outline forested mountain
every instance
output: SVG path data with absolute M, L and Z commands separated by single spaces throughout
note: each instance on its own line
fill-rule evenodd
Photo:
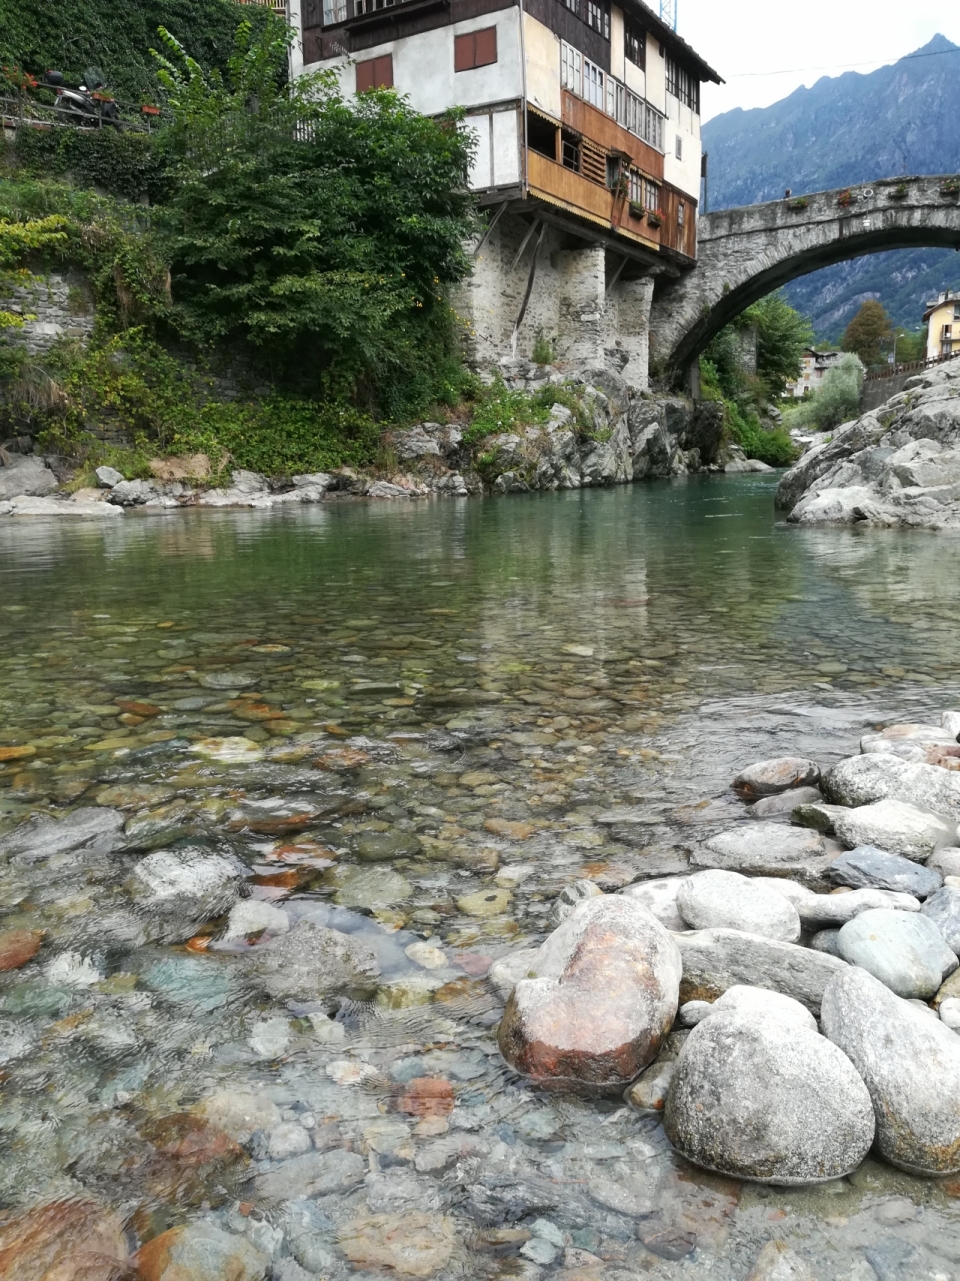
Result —
M 726 112 L 703 125 L 704 146 L 709 152 L 709 209 L 717 209 L 776 199 L 789 187 L 795 195 L 870 181 L 885 176 L 960 172 L 960 49 L 938 34 L 923 48 L 867 75 L 849 72 L 835 78 L 824 78 L 767 108 Z M 925 299 L 944 288 L 960 286 L 960 258 L 954 251 L 917 249 L 870 256 L 816 272 L 787 286 L 792 303 L 810 316 L 820 337 L 837 336 L 865 297 L 878 297 L 897 322 L 911 328 L 919 324 Z

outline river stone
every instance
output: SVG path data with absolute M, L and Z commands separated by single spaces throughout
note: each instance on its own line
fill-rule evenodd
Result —
M 343 868 L 338 880 L 339 886 L 333 900 L 342 907 L 374 909 L 393 906 L 408 899 L 413 891 L 410 882 L 391 869 L 385 867 L 357 868 Z
M 385 1271 L 393 1275 L 421 1278 L 431 1277 L 446 1268 L 452 1257 L 457 1244 L 457 1234 L 454 1220 L 446 1216 L 415 1211 L 397 1214 L 382 1214 L 362 1216 L 341 1224 L 338 1229 L 338 1246 L 348 1260 L 357 1267 L 378 1272 Z
M 926 862 L 926 867 L 945 877 L 960 877 L 960 847 L 942 848 L 936 851 Z
M 677 909 L 677 897 L 680 886 L 688 879 L 684 876 L 673 876 L 633 884 L 620 891 L 622 895 L 642 904 L 649 911 L 670 931 L 681 931 L 687 928 Z
M 242 900 L 234 905 L 231 909 L 226 929 L 220 941 L 224 943 L 240 941 L 265 932 L 274 935 L 287 932 L 290 927 L 290 919 L 285 911 L 264 900 L 250 898 Z
M 233 670 L 204 673 L 198 677 L 198 683 L 206 688 L 217 690 L 229 690 L 247 688 L 257 684 L 258 678 L 254 675 Z
M 356 848 L 357 857 L 364 862 L 388 862 L 394 859 L 415 856 L 422 850 L 422 843 L 415 833 L 398 830 L 392 830 L 385 832 L 363 832 L 357 837 Z
M 98 852 L 109 851 L 118 842 L 125 818 L 117 809 L 98 807 L 83 807 L 58 820 L 39 814 L 32 815 L 28 820 L 0 838 L 0 856 L 16 859 L 18 863 L 33 863 L 60 854 L 90 847 Z
M 264 1090 L 237 1084 L 214 1091 L 195 1104 L 192 1111 L 238 1142 L 245 1143 L 256 1130 L 270 1131 L 281 1122 L 280 1110 Z
M 835 830 L 838 837 L 849 848 L 870 845 L 919 863 L 925 862 L 938 848 L 955 845 L 957 837 L 957 822 L 949 823 L 935 815 L 902 801 L 887 799 L 849 810 L 835 820 Z
M 11 456 L 6 464 L 0 467 L 0 501 L 22 496 L 42 497 L 54 491 L 58 485 L 57 477 L 41 457 L 33 455 Z
M 759 820 L 748 825 L 742 824 L 712 837 L 691 854 L 691 866 L 697 868 L 716 868 L 760 876 L 773 874 L 794 877 L 813 889 L 821 886 L 823 873 L 836 855 L 819 832 Z
M 822 787 L 829 800 L 845 806 L 865 806 L 884 799 L 903 801 L 953 819 L 960 817 L 960 773 L 929 764 L 905 762 L 890 754 L 870 754 L 847 758 L 836 765 L 824 776 Z
M 945 886 L 928 898 L 921 909 L 922 913 L 935 923 L 950 949 L 955 953 L 960 954 L 960 889 Z
M 875 888 L 904 892 L 923 900 L 942 886 L 943 875 L 931 866 L 921 867 L 911 860 L 866 844 L 844 853 L 831 864 L 827 875 L 836 883 L 854 888 Z
M 256 1248 L 246 1237 L 225 1232 L 211 1223 L 200 1222 L 178 1226 L 153 1238 L 142 1247 L 136 1257 L 139 1278 L 143 1281 L 263 1281 L 270 1258 Z
M 129 1276 L 128 1250 L 121 1218 L 106 1206 L 84 1195 L 81 1188 L 76 1188 L 72 1196 L 34 1206 L 30 1209 L 9 1215 L 0 1225 L 0 1275 L 7 1281 L 108 1281 Z
M 519 981 L 524 978 L 535 977 L 534 966 L 539 953 L 539 948 L 531 947 L 516 949 L 499 958 L 491 965 L 486 977 L 505 1000 Z
M 846 967 L 842 959 L 797 945 L 729 929 L 711 929 L 676 935 L 683 962 L 681 998 L 684 1002 L 699 999 L 714 1000 L 730 987 L 739 984 L 770 989 L 794 998 L 816 1014 L 827 982 L 836 973 Z
M 799 826 L 811 828 L 825 834 L 833 834 L 836 818 L 846 812 L 846 807 L 819 801 L 802 803 L 793 810 L 791 817 L 793 823 Z
M 899 892 L 869 888 L 863 888 L 844 893 L 812 896 L 798 905 L 799 916 L 804 928 L 808 930 L 831 926 L 841 926 L 865 911 L 880 908 L 909 912 L 918 912 L 921 906 L 919 900 L 911 895 Z
M 960 1000 L 955 997 L 943 999 L 939 1006 L 939 1016 L 945 1025 L 955 1032 L 960 1031 Z
M 758 819 L 792 814 L 798 806 L 815 804 L 823 799 L 819 789 L 814 787 L 802 787 L 793 789 L 771 796 L 764 797 L 749 806 L 750 817 Z
M 666 1097 L 676 1069 L 677 1058 L 687 1035 L 685 1030 L 671 1032 L 656 1059 L 646 1067 L 639 1077 L 624 1093 L 624 1100 L 639 1110 L 646 1111 L 663 1112 Z
M 583 901 L 542 945 L 532 967 L 538 977 L 520 980 L 509 999 L 497 1033 L 502 1055 L 516 1070 L 538 1082 L 587 1086 L 604 1090 L 622 1090 L 656 1056 L 676 1016 L 681 969 L 680 954 L 672 936 L 641 904 L 622 896 L 607 895 Z
M 957 967 L 957 959 L 947 946 L 937 926 L 926 916 L 887 909 L 870 909 L 843 926 L 837 940 L 839 953 L 848 963 L 866 970 L 903 998 L 929 999 L 938 991 L 946 974 Z M 952 958 L 953 966 L 946 959 L 947 955 Z
M 795 999 L 770 989 L 746 985 L 735 985 L 728 989 L 709 1006 L 706 1017 L 719 1013 L 740 1013 L 761 1016 L 768 1014 L 781 1020 L 792 1021 L 798 1025 L 813 1031 L 817 1030 L 816 1021 L 808 1008 Z
M 789 1186 L 814 1184 L 840 1178 L 857 1168 L 873 1144 L 875 1125 L 870 1095 L 848 1059 L 836 1046 L 792 1016 L 783 1016 L 769 1008 L 759 1012 L 715 1013 L 693 1028 L 681 1051 L 664 1113 L 664 1129 L 674 1148 L 696 1165 L 728 1176 Z
M 245 956 L 248 970 L 268 993 L 277 998 L 306 1002 L 346 992 L 360 999 L 371 996 L 378 985 L 380 968 L 374 951 L 359 938 L 302 919 L 290 932 L 267 944 L 261 944 Z
M 809 940 L 809 946 L 818 951 L 835 956 L 840 957 L 838 944 L 839 934 L 839 929 L 823 929 L 816 932 Z
M 583 900 L 598 896 L 604 892 L 595 882 L 588 879 L 580 879 L 564 887 L 554 902 L 547 919 L 548 928 L 553 929 L 560 925 L 575 909 Z
M 769 888 L 786 898 L 796 907 L 804 900 L 816 897 L 815 891 L 785 877 L 751 877 L 752 884 Z
M 237 897 L 243 876 L 243 866 L 236 861 L 201 847 L 181 847 L 154 851 L 134 866 L 127 885 L 135 901 L 150 911 L 173 915 L 183 914 L 195 919 L 217 916 L 227 910 Z
M 785 757 L 756 762 L 745 769 L 733 780 L 733 788 L 744 800 L 778 794 L 789 790 L 816 785 L 820 778 L 820 768 L 814 761 L 796 757 Z
M 795 906 L 780 893 L 737 873 L 720 870 L 710 870 L 697 873 L 688 878 L 677 894 L 677 908 L 684 921 L 692 929 L 729 928 L 791 942 L 799 941 L 801 931 L 800 917 Z
M 877 1149 L 890 1164 L 914 1174 L 932 1176 L 960 1172 L 960 1038 L 945 1025 L 900 998 L 862 968 L 849 967 L 830 982 L 824 995 L 821 1019 L 823 1031 L 849 1058 L 870 1091 L 877 1120 Z
M 814 1277 L 800 1257 L 781 1240 L 771 1240 L 765 1245 L 756 1259 L 745 1281 L 815 1281 Z
M 302 1197 L 314 1197 L 345 1193 L 362 1182 L 367 1172 L 366 1162 L 359 1154 L 342 1148 L 334 1148 L 330 1150 L 310 1152 L 285 1160 L 273 1169 L 262 1173 L 257 1177 L 256 1186 L 258 1195 L 268 1200 L 281 1201 Z

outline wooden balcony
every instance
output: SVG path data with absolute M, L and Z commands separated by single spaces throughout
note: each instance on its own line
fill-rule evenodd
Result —
M 594 182 L 535 151 L 527 150 L 527 180 L 530 195 L 555 205 L 625 237 L 649 249 L 658 250 L 660 241 L 660 229 L 649 226 L 646 219 L 632 215 L 626 202 L 616 199 L 611 189 Z

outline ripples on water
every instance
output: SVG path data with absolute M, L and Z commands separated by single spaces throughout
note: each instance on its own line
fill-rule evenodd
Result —
M 791 529 L 775 521 L 772 481 L 756 477 L 693 480 L 610 490 L 428 505 L 328 506 L 288 513 L 192 513 L 129 518 L 103 525 L 24 521 L 0 525 L 0 834 L 36 810 L 112 804 L 127 821 L 120 849 L 36 858 L 13 855 L 0 865 L 0 930 L 43 930 L 43 947 L 34 961 L 0 976 L 0 1202 L 11 1209 L 87 1190 L 121 1211 L 134 1244 L 186 1220 L 241 1230 L 279 1261 L 293 1250 L 311 1277 L 354 1275 L 348 1256 L 361 1270 L 376 1257 L 363 1224 L 371 1213 L 423 1221 L 437 1251 L 419 1275 L 536 1277 L 564 1266 L 562 1247 L 549 1262 L 550 1223 L 569 1247 L 564 1275 L 743 1278 L 761 1245 L 774 1237 L 800 1249 L 818 1278 L 956 1275 L 960 1183 L 917 1181 L 869 1161 L 853 1178 L 810 1192 L 756 1188 L 702 1175 L 673 1157 L 659 1125 L 616 1101 L 536 1094 L 503 1067 L 492 1035 L 502 1003 L 483 978 L 491 961 L 513 947 L 538 942 L 553 899 L 567 882 L 588 876 L 608 890 L 661 871 L 681 870 L 691 840 L 742 816 L 726 787 L 743 763 L 787 750 L 815 756 L 822 764 L 853 751 L 864 727 L 896 719 L 925 719 L 958 701 L 956 544 L 944 535 Z M 223 921 L 173 918 L 136 906 L 129 891 L 132 866 L 151 849 L 195 847 L 240 860 L 252 898 L 284 907 L 292 919 L 311 914 L 376 946 L 385 982 L 375 997 L 300 1004 L 267 998 L 246 981 L 247 940 L 219 945 Z M 294 1156 L 270 1156 L 270 1132 L 245 1135 L 242 1149 L 190 1127 L 204 1098 L 252 1088 L 278 1108 L 273 1125 L 290 1122 L 310 1150 L 360 1155 L 305 1211 L 307 1147 L 294 1128 Z M 638 1218 L 603 1201 L 609 1180 L 650 1203 Z M 425 941 L 443 952 L 431 970 L 405 950 Z M 411 1082 L 443 1083 L 424 1099 Z

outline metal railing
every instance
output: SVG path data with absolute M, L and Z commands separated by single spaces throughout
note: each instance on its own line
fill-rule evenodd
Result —
M 867 372 L 864 377 L 865 383 L 894 377 L 905 374 L 922 371 L 926 369 L 935 367 L 948 361 L 960 358 L 960 350 L 951 354 L 941 355 L 937 357 L 907 363 L 891 364 L 882 369 Z
M 39 102 L 25 94 L 0 95 L 0 122 L 4 129 L 35 128 L 43 129 L 66 128 L 89 130 L 116 128 L 128 132 L 148 132 L 161 121 L 159 108 L 115 102 L 121 117 L 113 119 L 100 113 L 96 115 L 85 113 L 75 108 Z

